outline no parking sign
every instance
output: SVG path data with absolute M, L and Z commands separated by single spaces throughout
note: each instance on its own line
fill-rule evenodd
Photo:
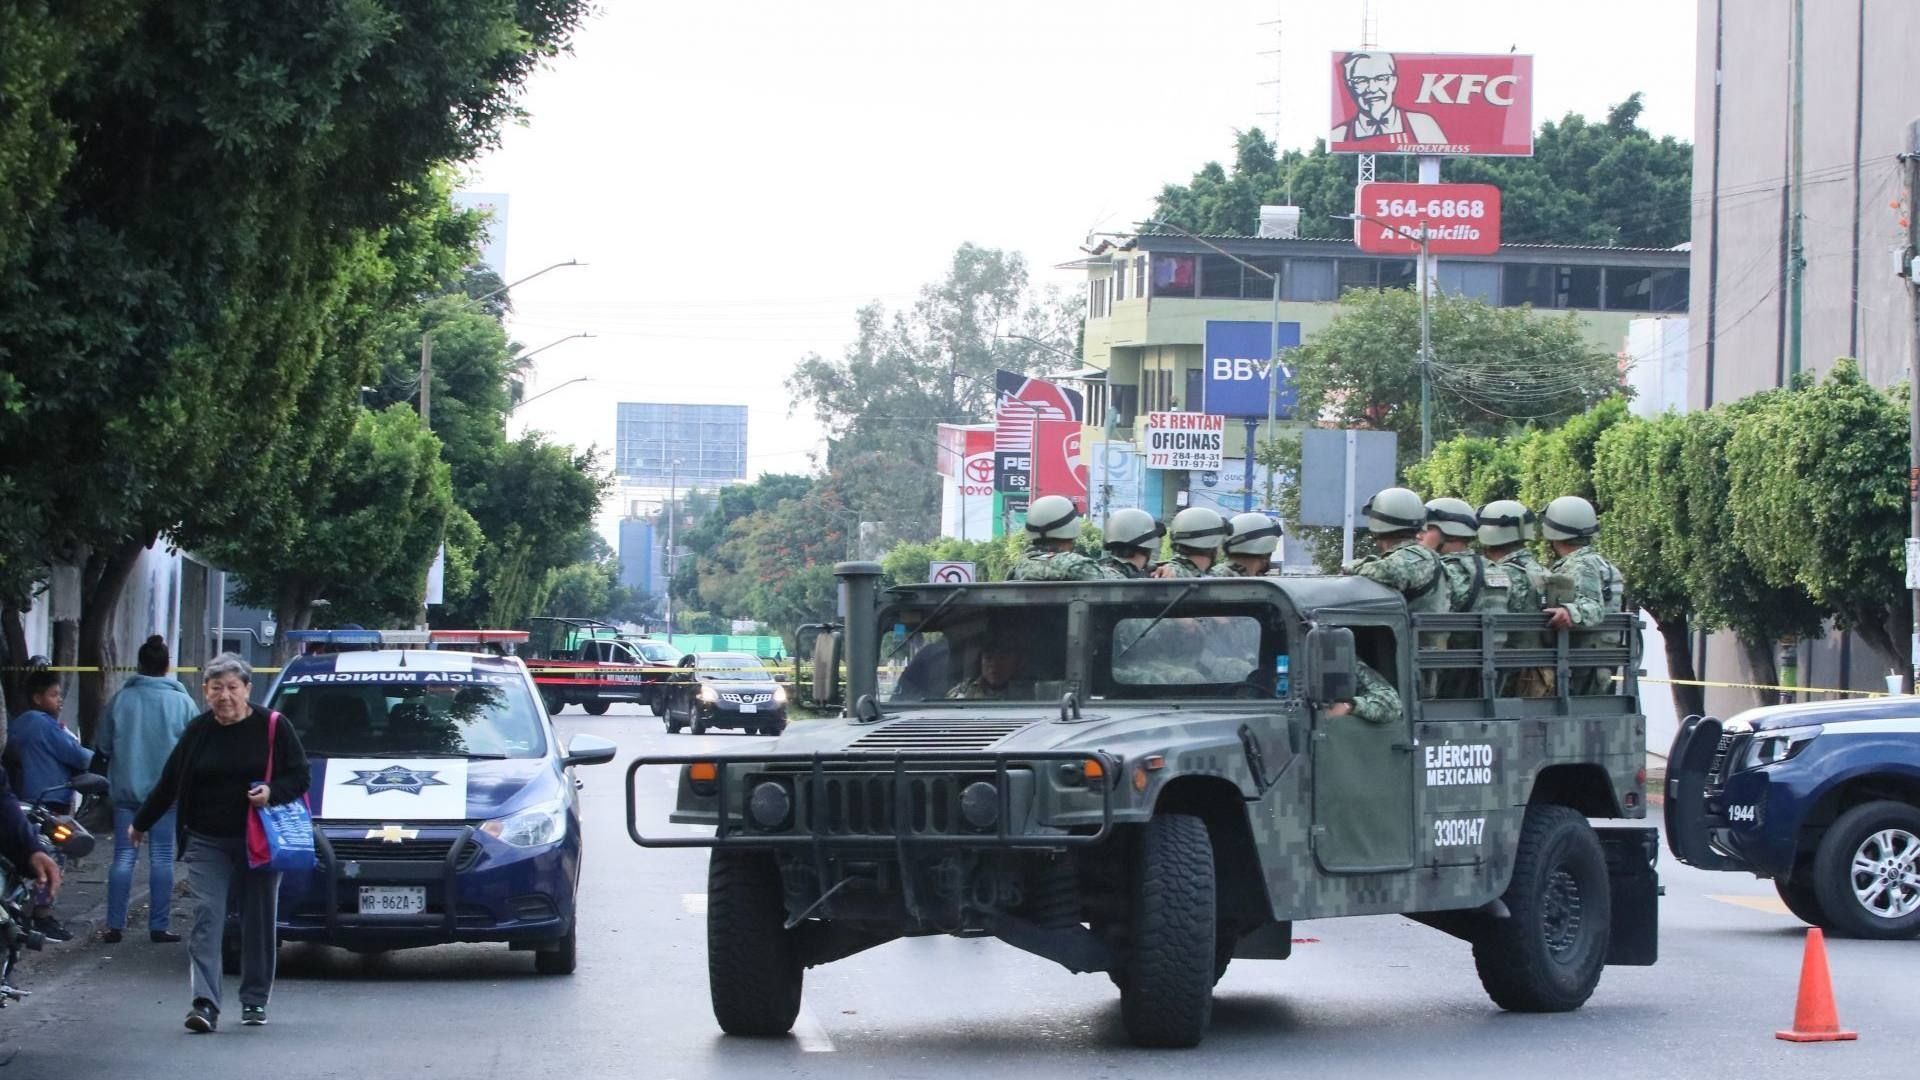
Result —
M 930 563 L 929 576 L 930 583 L 945 584 L 967 584 L 975 582 L 975 563 L 968 561 L 935 561 Z

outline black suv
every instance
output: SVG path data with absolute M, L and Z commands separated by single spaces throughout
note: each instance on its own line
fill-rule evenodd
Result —
M 703 734 L 711 728 L 734 728 L 767 735 L 777 735 L 786 728 L 787 691 L 758 658 L 743 653 L 694 653 L 680 660 L 682 672 L 673 676 L 665 691 L 665 727 L 670 734 L 689 726 L 694 734 Z

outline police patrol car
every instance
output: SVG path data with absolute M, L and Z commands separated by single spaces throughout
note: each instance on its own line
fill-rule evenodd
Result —
M 1904 696 L 1870 700 L 1765 707 L 1748 710 L 1723 723 L 1713 717 L 1688 717 L 1675 738 L 1668 763 L 1666 818 L 1669 847 L 1682 862 L 1709 870 L 1743 871 L 1772 880 L 1782 901 L 1801 920 L 1851 937 L 1904 939 L 1920 933 L 1920 699 Z
M 524 663 L 507 653 L 515 632 L 346 631 L 290 632 L 307 652 L 285 666 L 268 701 L 294 725 L 310 758 L 318 866 L 311 873 L 286 875 L 280 900 L 280 937 L 373 952 L 450 942 L 503 942 L 518 950 L 532 950 L 540 973 L 569 974 L 576 964 L 575 911 L 582 843 L 573 767 L 612 761 L 615 744 L 589 735 L 576 735 L 563 750 Z M 487 645 L 494 655 L 449 650 Z

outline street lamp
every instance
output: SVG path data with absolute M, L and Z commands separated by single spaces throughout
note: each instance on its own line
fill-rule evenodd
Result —
M 428 329 L 423 331 L 421 342 L 420 384 L 419 393 L 419 410 L 423 426 L 431 427 L 431 369 L 433 331 Z M 466 302 L 479 303 L 506 292 L 512 288 L 559 268 L 586 265 L 575 259 L 550 265 L 515 281 L 504 285 L 480 296 L 466 298 Z
M 1184 229 L 1161 220 L 1150 219 L 1136 224 L 1165 229 L 1200 244 L 1238 264 L 1243 268 L 1270 280 L 1272 300 L 1267 424 L 1269 438 L 1273 438 L 1273 430 L 1276 424 L 1278 390 L 1281 281 L 1279 273 L 1265 270 Z M 1255 419 L 1248 418 L 1243 510 L 1252 510 L 1255 443 L 1254 436 Z M 1270 511 L 1274 501 L 1273 472 L 1270 467 L 1267 480 L 1266 504 Z
M 583 331 L 563 337 L 530 351 L 513 355 L 510 359 L 515 371 L 516 386 L 523 389 L 520 379 L 532 357 L 568 341 L 578 339 L 591 339 L 597 336 L 592 333 Z M 575 382 L 587 381 L 589 377 L 583 376 L 559 384 L 530 398 L 523 399 L 512 404 L 506 411 L 510 413 L 522 405 Z
M 670 496 L 667 508 L 666 573 L 666 588 L 667 600 L 666 611 L 667 633 L 670 642 L 675 630 L 673 583 L 675 549 L 675 519 L 677 515 L 677 471 L 683 462 L 679 459 L 672 459 L 670 469 Z
M 1421 380 L 1421 456 L 1423 460 L 1431 454 L 1431 356 L 1429 310 L 1429 296 L 1432 286 L 1429 270 L 1429 232 L 1426 222 L 1422 221 L 1418 232 L 1363 214 L 1330 214 L 1332 218 L 1354 222 L 1369 222 L 1391 230 L 1403 238 L 1415 241 L 1419 246 L 1419 272 L 1418 276 L 1421 338 L 1419 369 Z
M 506 410 L 509 414 L 521 407 L 561 389 L 574 384 L 594 380 L 589 376 L 580 376 L 565 381 L 539 393 L 515 403 Z

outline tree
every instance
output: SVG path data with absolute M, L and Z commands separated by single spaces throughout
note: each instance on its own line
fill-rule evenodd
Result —
M 1643 96 L 1637 92 L 1610 110 L 1604 124 L 1592 124 L 1575 112 L 1540 126 L 1531 158 L 1455 158 L 1446 165 L 1447 181 L 1491 183 L 1503 189 L 1502 237 L 1504 242 L 1670 247 L 1688 239 L 1691 213 L 1691 145 L 1668 137 L 1655 139 L 1638 125 Z M 1302 236 L 1347 239 L 1352 225 L 1336 216 L 1353 213 L 1354 175 L 1351 156 L 1330 154 L 1321 140 L 1305 153 L 1293 149 L 1279 156 L 1259 128 L 1237 134 L 1232 173 L 1217 163 L 1208 163 L 1185 185 L 1167 185 L 1159 196 L 1154 217 L 1197 233 L 1254 236 L 1260 204 L 1300 205 Z M 1414 180 L 1412 156 L 1384 155 L 1379 159 L 1380 180 Z
M 202 6 L 148 12 L 110 40 L 83 40 L 43 119 L 72 147 L 39 212 L 7 241 L 14 260 L 0 288 L 0 392 L 0 463 L 16 513 L 35 523 L 31 535 L 0 537 L 11 546 L 6 562 L 62 563 L 78 571 L 82 619 L 62 649 L 92 667 L 108 665 L 105 630 L 137 557 L 157 537 L 190 521 L 219 529 L 244 522 L 276 440 L 318 366 L 323 343 L 362 244 L 403 215 L 410 189 L 442 162 L 466 159 L 493 142 L 531 68 L 560 49 L 585 10 L 581 0 L 535 0 L 507 7 L 434 0 L 370 1 L 279 10 Z M 105 680 L 93 674 L 80 680 L 81 733 L 90 736 Z
M 1679 682 L 1696 680 L 1690 638 L 1695 603 L 1685 569 L 1692 561 L 1697 538 L 1687 530 L 1686 509 L 1690 498 L 1682 465 L 1687 432 L 1685 419 L 1676 413 L 1650 421 L 1632 420 L 1610 426 L 1595 443 L 1592 488 L 1606 511 L 1599 545 L 1626 579 L 1631 600 L 1652 615 L 1662 637 L 1676 715 L 1704 715 L 1704 689 Z
M 1594 486 L 1598 445 L 1609 430 L 1631 421 L 1625 398 L 1615 396 L 1570 419 L 1557 428 L 1521 442 L 1514 447 L 1521 467 L 1518 497 L 1527 504 L 1543 510 L 1553 499 L 1570 495 L 1587 499 L 1603 515 L 1610 507 Z
M 1831 610 L 1840 626 L 1854 630 L 1893 667 L 1904 667 L 1912 621 L 1902 570 L 1907 523 L 1907 416 L 1905 387 L 1895 396 L 1865 383 L 1855 360 L 1843 359 L 1816 385 L 1808 380 L 1737 416 L 1727 448 L 1732 535 L 1765 579 L 1776 586 L 1799 585 L 1820 605 Z
M 1025 260 L 1019 255 L 964 243 L 956 252 L 944 280 L 924 286 L 910 309 L 890 313 L 877 302 L 859 310 L 856 337 L 838 361 L 811 354 L 801 360 L 786 383 L 798 403 L 809 405 L 829 433 L 826 468 L 844 479 L 847 501 L 869 519 L 889 521 L 907 538 L 929 538 L 938 530 L 939 491 L 933 426 L 939 422 L 971 423 L 991 416 L 996 368 L 1045 374 L 1073 361 L 1080 319 L 1080 305 L 1055 291 L 1036 295 L 1029 286 Z
M 432 614 L 436 626 L 519 626 L 544 606 L 550 573 L 577 561 L 583 529 L 589 529 L 610 481 L 593 450 L 576 454 L 535 434 L 528 434 L 506 445 L 484 468 L 484 481 L 460 496 L 486 541 L 475 562 L 473 587 L 463 599 L 451 601 Z
M 1618 390 L 1619 376 L 1615 359 L 1586 342 L 1578 316 L 1535 317 L 1528 308 L 1498 308 L 1470 298 L 1438 296 L 1430 300 L 1430 337 L 1433 351 L 1432 436 L 1436 444 L 1455 435 L 1492 435 L 1508 431 L 1518 422 L 1548 423 L 1584 412 Z M 1408 289 L 1348 293 L 1332 323 L 1291 353 L 1298 396 L 1297 415 L 1318 417 L 1344 427 L 1365 427 L 1396 432 L 1402 464 L 1417 460 L 1421 441 L 1418 298 Z

